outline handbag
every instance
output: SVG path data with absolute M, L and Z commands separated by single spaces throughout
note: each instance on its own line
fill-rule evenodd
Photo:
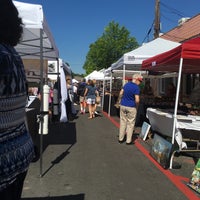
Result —
M 101 97 L 100 96 L 96 96 L 96 104 L 100 104 Z
M 74 102 L 74 95 L 72 91 L 70 90 L 69 89 L 68 94 L 69 98 L 71 102 Z

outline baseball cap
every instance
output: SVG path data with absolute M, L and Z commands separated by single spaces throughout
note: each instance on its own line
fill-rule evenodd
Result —
M 143 80 L 143 76 L 140 74 L 135 74 L 131 77 L 134 79 L 136 79 L 140 81 L 141 83 Z

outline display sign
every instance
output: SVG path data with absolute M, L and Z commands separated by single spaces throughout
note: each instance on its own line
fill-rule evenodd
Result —
M 199 159 L 192 173 L 189 183 L 187 185 L 194 190 L 199 193 L 200 193 L 200 159 Z
M 151 149 L 150 154 L 162 167 L 166 169 L 169 168 L 170 159 L 172 148 L 172 143 L 171 143 L 162 137 L 156 134 L 154 134 L 153 143 Z
M 143 122 L 140 134 L 139 133 L 139 137 L 143 139 L 145 141 L 149 132 L 151 125 L 146 122 Z

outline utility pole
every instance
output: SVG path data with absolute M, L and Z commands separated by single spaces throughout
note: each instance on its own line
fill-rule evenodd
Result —
M 160 29 L 160 0 L 156 0 L 155 5 L 155 13 L 154 28 L 154 39 L 158 38 L 159 37 Z

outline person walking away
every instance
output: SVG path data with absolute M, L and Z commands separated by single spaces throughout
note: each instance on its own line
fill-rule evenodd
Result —
M 134 130 L 136 117 L 137 111 L 137 107 L 139 103 L 140 99 L 139 94 L 140 96 L 140 91 L 139 84 L 142 82 L 143 78 L 140 74 L 134 74 L 132 78 L 132 81 L 126 83 L 120 91 L 119 96 L 121 98 L 120 105 L 120 122 L 119 137 L 118 139 L 119 143 L 123 143 L 126 140 L 126 144 L 129 145 L 129 144 L 133 144 L 132 139 L 132 135 Z
M 99 95 L 97 90 L 95 86 L 93 81 L 92 80 L 88 80 L 88 84 L 85 89 L 84 98 L 86 98 L 86 101 L 88 105 L 89 113 L 89 118 L 87 119 L 91 119 L 95 117 L 95 112 L 96 96 L 98 96 Z
M 78 103 L 78 99 L 77 90 L 78 86 L 77 88 L 77 83 L 75 82 L 73 83 L 73 87 L 74 101 L 74 105 L 77 105 Z
M 74 107 L 74 101 L 73 88 L 72 84 L 71 79 L 70 77 L 66 77 L 66 81 L 67 93 L 68 96 L 65 105 L 66 103 L 66 109 L 67 117 L 69 121 L 73 121 L 76 117 L 76 111 Z
M 19 55 L 14 48 L 20 40 L 23 32 L 22 21 L 18 15 L 18 11 L 14 5 L 12 0 L 1 0 L 0 13 L 0 89 L 0 199 L 5 200 L 20 200 L 24 181 L 26 176 L 29 165 L 34 157 L 34 147 L 33 142 L 25 124 L 25 117 L 26 115 L 25 108 L 27 100 L 27 85 L 24 67 L 23 63 Z
M 84 94 L 85 90 L 87 83 L 86 85 L 86 80 L 83 78 L 81 83 L 79 83 L 77 91 L 77 95 L 79 96 L 80 109 L 80 113 L 83 114 L 85 114 L 86 108 L 86 103 L 84 98 Z
M 101 98 L 100 97 L 99 95 L 97 97 L 96 95 L 95 103 L 94 114 L 98 116 L 99 114 L 97 111 L 97 104 L 101 103 L 99 102 L 101 101 L 97 101 Z M 98 95 L 99 93 L 99 89 L 97 87 L 96 83 L 96 79 L 91 80 L 93 81 L 94 85 L 94 88 L 95 86 L 98 92 Z

